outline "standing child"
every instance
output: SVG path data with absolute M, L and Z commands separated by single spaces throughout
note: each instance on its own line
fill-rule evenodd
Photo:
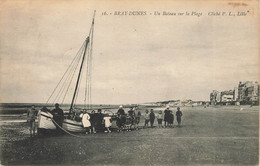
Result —
M 152 129 L 153 127 L 154 122 L 155 118 L 155 115 L 153 111 L 153 110 L 152 108 L 149 116 L 150 116 L 150 123 Z
M 86 130 L 86 134 L 90 134 L 91 133 L 90 126 L 91 126 L 90 119 L 90 115 L 86 112 L 85 111 L 79 116 L 82 117 L 82 122 L 83 126 Z
M 144 128 L 148 127 L 148 124 L 150 120 L 149 111 L 147 110 L 146 109 L 144 117 L 145 121 Z
M 157 115 L 158 125 L 159 128 L 162 128 L 162 122 L 163 118 L 162 111 L 159 111 L 159 114 Z
M 178 127 L 180 127 L 181 123 L 181 118 L 183 114 L 181 113 L 183 112 L 181 112 L 179 107 L 177 107 L 176 118 L 177 116 Z
M 138 130 L 139 129 L 139 125 L 141 114 L 140 110 L 138 110 L 136 116 L 136 129 Z M 137 107 L 136 109 L 138 109 Z
M 110 128 L 112 124 L 111 121 L 111 117 L 110 117 L 107 115 L 105 115 L 103 119 L 104 119 L 105 123 L 105 128 L 106 128 L 105 132 L 111 132 Z
M 170 111 L 169 118 L 169 127 L 174 128 L 173 124 L 174 120 L 174 116 L 172 111 Z

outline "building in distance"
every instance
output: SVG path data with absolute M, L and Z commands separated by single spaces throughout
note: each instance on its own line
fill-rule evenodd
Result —
M 258 82 L 248 81 L 242 82 L 240 81 L 237 87 L 236 87 L 232 90 L 228 90 L 220 92 L 216 90 L 213 90 L 210 94 L 210 101 L 211 105 L 222 105 L 235 104 L 239 105 L 242 104 L 259 105 L 259 86 Z

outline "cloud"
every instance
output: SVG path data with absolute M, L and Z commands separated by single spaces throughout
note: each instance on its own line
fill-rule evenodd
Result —
M 94 7 L 97 11 L 95 25 L 93 54 L 92 93 L 94 103 L 104 103 L 108 104 L 121 103 L 136 103 L 161 100 L 189 98 L 196 100 L 209 100 L 209 94 L 213 89 L 222 90 L 231 89 L 241 81 L 251 80 L 259 82 L 259 50 L 257 34 L 258 33 L 257 24 L 255 17 L 239 18 L 223 18 L 203 16 L 199 18 L 187 17 L 181 19 L 177 17 L 137 17 L 101 16 L 101 11 L 113 11 L 113 3 L 106 6 L 99 6 L 97 2 L 87 2 L 81 1 L 69 2 L 63 1 L 59 3 L 48 1 L 53 5 L 48 5 L 39 1 L 23 1 L 15 5 L 10 1 L 1 6 L 0 32 L 1 82 L 1 100 L 5 102 L 45 102 L 49 96 L 87 36 L 88 35 Z M 209 10 L 199 6 L 186 6 L 179 2 L 175 2 L 177 6 L 190 10 L 195 9 L 205 11 Z M 172 10 L 170 6 L 159 6 L 150 9 Z M 79 99 L 84 99 L 84 88 L 82 87 Z M 129 9 L 129 4 L 122 4 L 120 9 Z M 137 4 L 133 5 L 138 8 Z

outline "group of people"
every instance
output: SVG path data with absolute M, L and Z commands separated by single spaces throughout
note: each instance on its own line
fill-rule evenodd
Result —
M 86 134 L 96 133 L 98 131 L 111 132 L 112 121 L 116 121 L 117 131 L 118 132 L 122 131 L 123 130 L 130 130 L 134 125 L 134 129 L 138 129 L 138 125 L 140 121 L 140 118 L 141 114 L 139 110 L 136 114 L 135 108 L 130 108 L 130 110 L 126 113 L 123 108 L 123 106 L 120 106 L 115 116 L 110 116 L 107 114 L 103 114 L 101 109 L 98 109 L 97 114 L 94 109 L 91 113 L 89 113 L 85 110 L 81 111 L 81 113 L 77 115 L 77 114 L 73 117 L 75 120 L 78 119 L 78 121 L 82 121 L 83 127 L 86 128 Z
M 169 107 L 167 107 L 167 108 L 164 112 L 164 117 L 161 110 L 159 112 L 157 116 L 155 114 L 153 108 L 149 113 L 148 109 L 146 109 L 144 117 L 145 121 L 144 126 L 144 128 L 147 128 L 150 121 L 151 128 L 155 127 L 154 126 L 155 117 L 156 119 L 157 117 L 158 127 L 160 128 L 164 128 L 162 127 L 168 128 L 166 127 L 174 128 L 174 124 L 173 126 L 174 120 L 174 116 L 173 111 L 169 109 Z M 176 115 L 177 119 L 178 127 L 180 127 L 181 123 L 182 112 L 181 112 L 179 107 L 177 107 L 177 111 L 175 115 Z M 163 127 L 162 123 L 164 119 L 164 125 Z
M 86 134 L 95 133 L 98 131 L 111 132 L 112 121 L 116 120 L 117 130 L 119 132 L 123 130 L 139 129 L 139 124 L 141 116 L 141 112 L 137 107 L 133 107 L 126 113 L 122 106 L 120 106 L 115 116 L 110 116 L 107 114 L 103 114 L 101 109 L 97 109 L 97 113 L 94 109 L 90 114 L 84 109 L 77 113 L 74 112 L 71 118 L 72 119 L 79 122 L 82 122 L 83 127 L 86 129 Z M 165 127 L 173 127 L 174 117 L 173 113 L 168 106 L 164 113 L 161 110 L 156 116 L 153 109 L 149 110 L 151 111 L 146 110 L 144 116 L 144 120 L 145 120 L 143 128 L 147 128 L 150 122 L 151 128 L 155 127 L 154 126 L 154 122 L 157 117 L 157 119 L 159 128 Z M 49 112 L 53 115 L 53 120 L 55 121 L 58 131 L 61 132 L 62 124 L 64 120 L 64 111 L 60 108 L 57 102 L 54 109 L 50 111 L 45 106 L 40 111 Z M 33 106 L 28 110 L 27 115 L 28 121 L 30 125 L 30 134 L 31 136 L 35 134 L 35 121 L 38 112 L 35 108 L 35 106 Z M 179 128 L 181 123 L 182 112 L 178 106 L 176 114 L 178 125 Z M 164 119 L 164 127 L 162 123 Z
M 162 127 L 168 128 L 166 127 L 174 128 L 174 116 L 173 111 L 169 109 L 169 107 L 167 107 L 167 109 L 164 111 L 164 115 L 161 109 L 157 115 L 155 114 L 153 109 L 150 110 L 150 113 L 147 108 L 144 115 L 144 124 L 143 128 L 147 128 L 149 126 L 149 122 L 150 124 L 152 129 L 154 127 L 154 123 L 156 118 L 157 118 L 159 128 L 164 128 Z M 130 109 L 127 114 L 125 112 L 122 106 L 120 106 L 118 111 L 117 112 L 118 117 L 117 121 L 117 125 L 120 132 L 123 128 L 130 128 L 130 130 L 133 125 L 134 127 L 134 129 L 138 129 L 138 125 L 140 121 L 141 114 L 140 110 L 137 109 L 139 108 L 130 108 Z M 177 119 L 177 123 L 178 123 L 177 127 L 180 127 L 181 125 L 182 112 L 180 111 L 180 107 L 177 107 L 176 115 Z M 163 127 L 162 123 L 164 119 L 164 125 Z
M 80 122 L 82 122 L 82 124 L 86 131 L 86 134 L 95 133 L 98 131 L 103 131 L 105 126 L 106 129 L 105 132 L 111 132 L 111 130 L 109 129 L 111 125 L 111 116 L 110 118 L 107 114 L 103 114 L 101 109 L 98 109 L 97 112 L 94 110 L 90 113 L 88 113 L 86 109 L 84 109 L 79 112 L 73 112 L 72 117 L 71 115 L 70 119 Z M 60 130 L 60 127 L 62 127 L 62 124 L 64 119 L 64 115 L 63 110 L 59 108 L 59 104 L 57 102 L 55 105 L 55 109 L 51 111 L 52 116 L 53 114 L 53 120 L 60 126 L 57 126 L 57 130 Z
M 37 118 L 38 112 L 35 107 L 36 106 L 32 105 L 31 108 L 28 109 L 27 114 L 27 121 L 29 124 L 30 137 L 34 136 L 35 134 L 36 128 L 35 121 Z M 58 124 L 56 125 L 62 126 L 62 123 L 64 119 L 64 111 L 60 108 L 58 103 L 56 103 L 55 106 L 55 108 L 51 111 L 45 107 L 44 107 L 40 110 L 44 112 L 50 112 L 53 116 L 53 120 Z M 58 129 L 60 128 L 57 128 L 58 132 L 60 132 L 62 131 Z
M 103 114 L 101 109 L 98 109 L 97 114 L 94 109 L 91 113 L 89 113 L 85 110 L 81 111 L 80 115 L 78 116 L 82 119 L 78 119 L 82 121 L 83 126 L 86 130 L 86 134 L 96 133 L 98 131 L 111 132 L 110 128 L 112 124 L 112 122 L 111 117 L 106 114 Z M 105 131 L 104 129 L 105 126 Z
M 129 111 L 126 113 L 124 110 L 122 105 L 120 105 L 118 110 L 117 113 L 116 122 L 118 129 L 117 131 L 119 132 L 125 129 L 125 130 L 129 131 L 133 127 L 134 129 L 138 129 L 138 126 L 140 121 L 141 113 L 139 109 L 138 111 L 136 107 L 131 107 Z

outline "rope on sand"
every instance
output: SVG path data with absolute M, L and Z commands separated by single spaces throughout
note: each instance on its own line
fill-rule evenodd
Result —
M 72 136 L 80 138 L 85 138 L 82 136 L 80 136 L 73 134 L 69 132 L 63 128 L 58 124 L 51 118 L 52 122 L 57 126 L 63 131 L 68 134 Z

